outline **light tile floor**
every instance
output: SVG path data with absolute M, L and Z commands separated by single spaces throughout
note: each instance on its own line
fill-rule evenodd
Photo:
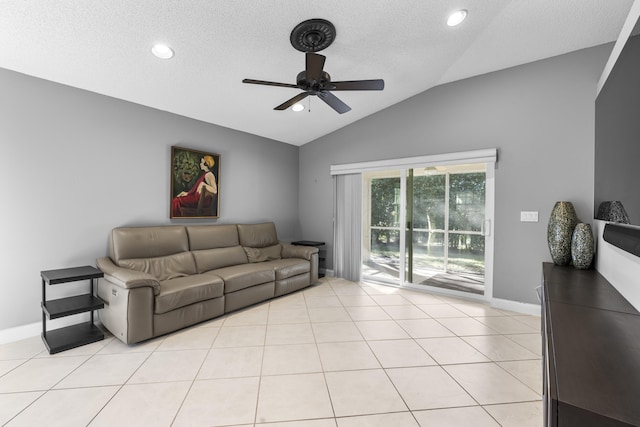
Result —
M 106 340 L 49 356 L 39 336 L 0 346 L 0 424 L 10 426 L 228 426 L 251 427 L 359 427 L 492 426 L 537 427 L 542 426 L 540 318 L 499 310 L 477 302 L 366 283 L 358 284 L 335 278 L 323 278 L 318 285 L 148 342 L 127 346 L 109 335 Z

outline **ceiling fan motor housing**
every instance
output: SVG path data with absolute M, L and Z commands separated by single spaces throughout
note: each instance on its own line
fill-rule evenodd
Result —
M 296 82 L 299 89 L 317 92 L 321 90 L 326 89 L 325 85 L 331 81 L 330 75 L 324 70 L 321 75 L 320 81 L 310 81 L 306 79 L 306 69 L 297 74 Z
M 340 114 L 348 112 L 352 109 L 330 91 L 384 90 L 384 83 L 383 79 L 332 82 L 329 74 L 324 69 L 326 56 L 315 53 L 328 47 L 334 40 L 336 35 L 335 28 L 330 22 L 322 19 L 311 19 L 298 24 L 293 30 L 290 37 L 290 42 L 295 49 L 305 53 L 306 68 L 296 76 L 296 84 L 284 83 L 250 79 L 242 79 L 244 83 L 302 89 L 300 93 L 274 108 L 280 111 L 285 110 L 309 96 L 316 96 L 334 110 Z
M 317 52 L 327 48 L 334 40 L 336 36 L 336 31 L 334 25 L 329 21 L 322 19 L 310 19 L 299 24 L 291 31 L 290 41 L 293 47 L 299 51 L 304 52 Z

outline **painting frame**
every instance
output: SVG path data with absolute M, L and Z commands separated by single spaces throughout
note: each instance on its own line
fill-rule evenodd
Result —
M 171 219 L 206 218 L 219 218 L 220 208 L 220 154 L 176 146 L 172 146 L 170 160 L 170 210 L 169 214 Z

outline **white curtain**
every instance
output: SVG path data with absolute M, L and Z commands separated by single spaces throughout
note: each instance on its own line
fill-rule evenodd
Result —
M 362 201 L 362 173 L 334 175 L 334 241 L 333 262 L 335 276 L 356 282 L 360 280 L 361 266 L 361 223 L 362 213 L 361 209 Z

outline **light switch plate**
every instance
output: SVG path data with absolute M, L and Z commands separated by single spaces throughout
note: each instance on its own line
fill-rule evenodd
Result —
M 520 221 L 523 222 L 538 222 L 538 211 L 521 211 L 520 214 Z

